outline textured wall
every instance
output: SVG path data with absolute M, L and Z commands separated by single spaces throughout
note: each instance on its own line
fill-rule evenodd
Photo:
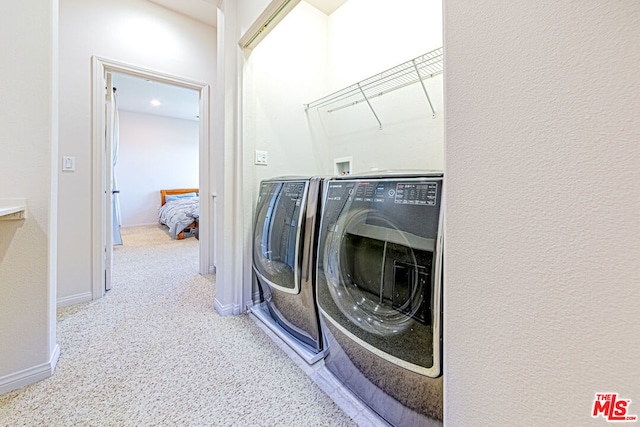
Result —
M 325 85 L 326 61 L 326 15 L 302 1 L 271 31 L 251 53 L 246 62 L 243 79 L 243 141 L 247 155 L 245 159 L 247 168 L 251 173 L 250 179 L 256 186 L 255 196 L 257 193 L 257 183 L 263 179 L 285 175 L 323 174 L 324 147 L 315 147 L 309 128 L 303 104 L 310 101 L 314 93 Z M 254 149 L 269 151 L 269 162 L 268 166 L 254 165 Z
M 198 121 L 172 118 L 126 111 L 119 111 L 119 127 L 120 133 L 118 159 L 115 171 L 120 191 L 121 218 L 123 227 L 158 223 L 158 211 L 161 201 L 159 190 L 174 188 L 199 188 L 199 158 Z
M 367 172 L 374 168 L 381 170 L 394 169 L 443 169 L 443 75 L 424 80 L 437 117 L 433 119 L 431 109 L 420 84 L 414 84 L 370 101 L 382 125 L 382 130 L 366 103 L 329 113 L 309 112 L 311 130 L 319 134 L 318 143 L 329 148 L 331 162 L 329 172 L 333 173 L 333 158 L 353 157 L 351 173 Z M 442 4 L 440 0 L 395 0 L 392 7 L 387 0 L 349 0 L 329 17 L 327 82 L 329 90 L 318 96 L 324 96 L 391 68 L 442 46 Z
M 55 260 L 55 254 L 50 251 L 51 242 L 55 240 L 55 230 L 50 230 L 51 206 L 52 189 L 51 180 L 51 159 L 57 145 L 55 117 L 57 107 L 55 98 L 56 34 L 57 1 L 25 0 L 11 5 L 0 14 L 0 62 L 0 131 L 0 198 L 27 198 L 27 220 L 0 221 L 0 391 L 12 388 L 12 380 L 20 381 L 28 374 L 35 374 L 31 381 L 46 376 L 47 366 L 55 347 L 55 308 L 49 296 L 55 291 L 55 271 L 51 271 L 50 260 Z
M 596 392 L 619 392 L 622 398 L 631 399 L 630 414 L 640 414 L 640 314 L 640 143 L 640 80 L 637 75 L 640 68 L 640 3 L 631 1 L 601 2 L 476 2 L 472 8 L 464 1 L 448 0 L 444 2 L 446 139 L 445 150 L 447 181 L 445 301 L 445 423 L 457 426 L 547 425 L 602 425 L 604 420 L 590 417 Z
M 215 80 L 216 33 L 214 28 L 201 23 L 144 0 L 117 0 L 106 2 L 98 0 L 60 0 L 60 156 L 76 156 L 76 171 L 61 173 L 59 183 L 59 229 L 58 298 L 67 300 L 92 293 L 91 272 L 91 184 L 92 180 L 91 59 L 93 55 L 213 85 Z

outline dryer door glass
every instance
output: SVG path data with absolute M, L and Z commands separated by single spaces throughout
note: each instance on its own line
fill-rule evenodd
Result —
M 329 182 L 326 189 L 320 234 L 317 283 L 318 303 L 325 317 L 341 330 L 378 355 L 407 368 L 429 376 L 439 376 L 440 304 L 440 253 L 438 249 L 440 224 L 441 177 L 399 180 L 385 179 L 360 181 L 338 180 Z
M 254 233 L 254 242 L 253 255 L 254 267 L 261 280 L 278 289 L 291 293 L 299 293 L 300 285 L 299 277 L 300 271 L 299 252 L 298 248 L 301 237 L 303 216 L 308 184 L 306 181 L 294 181 L 272 182 L 262 182 L 257 205 Z

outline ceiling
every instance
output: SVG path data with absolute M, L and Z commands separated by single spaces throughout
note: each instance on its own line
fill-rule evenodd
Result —
M 154 3 L 176 12 L 183 14 L 205 24 L 216 27 L 217 17 L 217 9 L 216 0 L 148 0 Z
M 113 73 L 113 86 L 117 89 L 118 110 L 135 112 L 189 120 L 198 120 L 199 108 L 199 91 L 152 81 L 123 74 Z M 151 105 L 152 100 L 158 100 L 160 105 Z
M 198 21 L 215 27 L 217 19 L 217 0 L 148 0 L 154 3 L 192 18 Z M 304 0 L 308 3 L 312 5 L 327 15 L 329 15 L 346 2 L 348 0 Z
M 318 9 L 327 15 L 331 15 L 334 11 L 344 4 L 348 0 L 305 0 L 305 1 Z

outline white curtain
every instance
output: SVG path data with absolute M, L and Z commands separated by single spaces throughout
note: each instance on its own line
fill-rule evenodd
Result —
M 113 226 L 113 245 L 122 245 L 123 243 L 121 235 L 121 217 L 119 197 L 119 190 L 117 185 L 116 172 L 116 166 L 118 157 L 119 141 L 119 121 L 117 99 L 116 88 L 111 98 L 112 100 L 113 122 L 111 123 L 112 129 L 112 150 L 113 168 L 111 188 L 113 192 L 112 202 Z

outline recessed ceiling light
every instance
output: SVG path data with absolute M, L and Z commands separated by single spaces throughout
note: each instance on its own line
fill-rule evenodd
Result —
M 150 101 L 151 105 L 156 106 L 160 106 L 161 104 L 160 100 L 154 99 Z

